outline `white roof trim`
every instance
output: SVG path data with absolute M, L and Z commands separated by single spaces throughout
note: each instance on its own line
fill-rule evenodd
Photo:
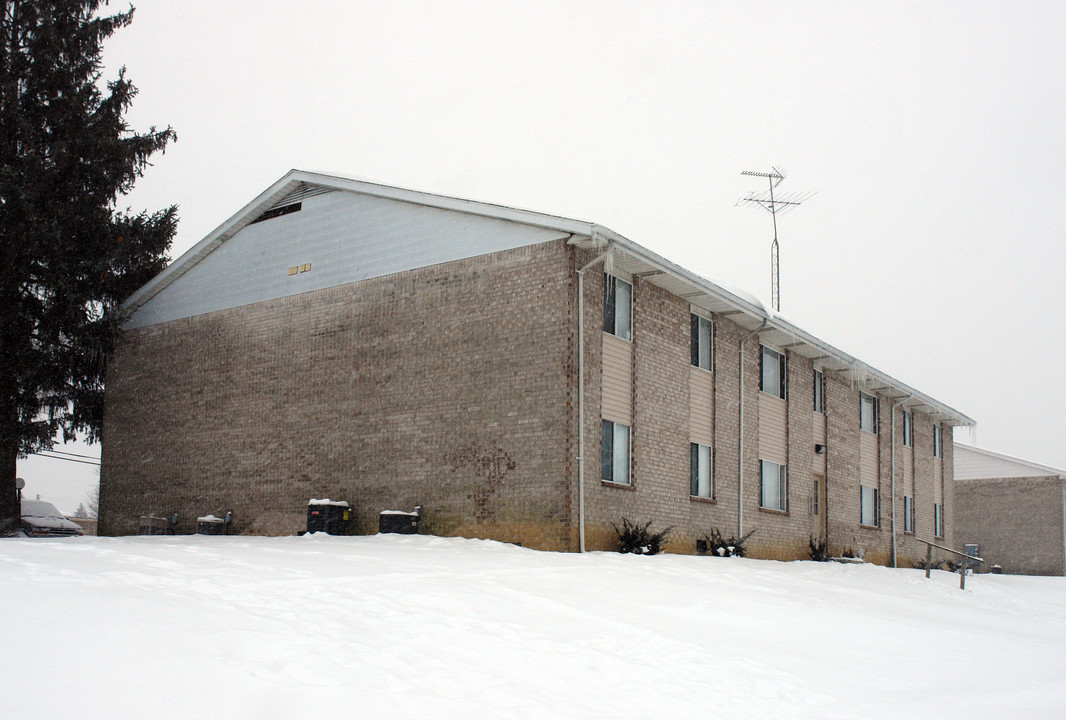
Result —
M 1057 477 L 1061 479 L 1066 479 L 1066 470 L 1057 469 L 1049 466 L 1045 466 L 1026 460 L 976 447 L 956 442 L 955 447 L 956 451 L 971 452 L 977 455 L 984 456 L 991 459 L 1005 461 L 1027 467 L 1039 472 L 1033 474 L 1032 477 L 1042 476 Z
M 848 373 L 857 384 L 884 386 L 881 395 L 905 400 L 908 407 L 932 415 L 935 420 L 961 426 L 974 426 L 975 421 L 950 407 L 871 367 L 797 327 L 767 308 L 754 296 L 708 280 L 668 260 L 607 228 L 588 222 L 504 206 L 388 186 L 342 176 L 293 169 L 203 239 L 127 299 L 123 308 L 131 313 L 179 278 L 217 248 L 302 183 L 508 221 L 565 232 L 572 235 L 570 243 L 586 249 L 601 249 L 608 245 L 620 249 L 638 268 L 632 273 L 649 272 L 645 279 L 655 285 L 677 284 L 689 291 L 681 294 L 689 302 L 726 316 L 751 331 L 766 323 L 762 331 L 769 343 L 786 344 L 807 357 L 816 358 L 820 369 Z
M 649 283 L 663 285 L 665 277 L 681 281 L 693 292 L 683 295 L 690 303 L 699 304 L 699 298 L 712 299 L 717 305 L 726 306 L 729 319 L 751 330 L 758 329 L 764 320 L 766 324 L 760 335 L 770 336 L 766 342 L 777 346 L 790 345 L 792 349 L 803 348 L 813 357 L 818 357 L 821 368 L 848 373 L 860 386 L 879 387 L 880 395 L 904 401 L 906 406 L 933 416 L 935 420 L 958 426 L 976 426 L 973 419 L 815 337 L 766 308 L 756 298 L 727 289 L 669 261 L 653 252 L 605 228 L 596 226 L 588 239 L 574 237 L 570 243 L 590 249 L 603 245 L 604 240 L 643 265 L 641 270 L 651 269 L 661 271 L 646 278 Z
M 171 263 L 159 274 L 130 296 L 123 305 L 130 314 L 187 272 L 224 242 L 248 225 L 276 203 L 291 193 L 302 183 L 438 208 L 488 217 L 575 234 L 590 234 L 593 227 L 591 223 L 525 210 L 387 186 L 349 178 L 293 169 L 195 245 Z

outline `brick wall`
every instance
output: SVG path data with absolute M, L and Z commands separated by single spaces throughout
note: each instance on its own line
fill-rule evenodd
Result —
M 961 480 L 955 487 L 956 537 L 960 543 L 978 543 L 980 554 L 985 561 L 980 570 L 987 572 L 998 563 L 1006 573 L 1044 575 L 1064 575 L 1062 481 L 1055 477 Z
M 600 383 L 603 335 L 602 313 L 603 267 L 595 266 L 588 271 L 585 282 L 586 372 L 586 520 L 587 548 L 591 550 L 615 549 L 616 535 L 611 523 L 619 525 L 623 516 L 635 522 L 652 522 L 652 530 L 672 527 L 668 552 L 694 553 L 696 540 L 718 527 L 727 537 L 737 530 L 737 354 L 741 328 L 728 321 L 715 320 L 714 411 L 715 436 L 713 469 L 714 499 L 690 498 L 689 451 L 690 308 L 688 302 L 638 278 L 634 278 L 633 378 L 632 481 L 629 486 L 600 482 Z M 582 265 L 592 259 L 591 254 L 581 252 L 576 262 Z
M 813 491 L 811 401 L 813 390 L 813 365 L 802 358 L 790 358 L 789 373 L 789 511 L 783 514 L 760 509 L 759 456 L 759 342 L 749 331 L 721 317 L 714 319 L 714 499 L 689 497 L 689 303 L 635 277 L 634 281 L 633 382 L 634 413 L 631 486 L 604 483 L 599 480 L 600 420 L 599 378 L 602 366 L 602 267 L 589 269 L 585 282 L 586 334 L 586 428 L 587 548 L 613 549 L 617 539 L 611 523 L 619 524 L 623 517 L 639 522 L 652 521 L 652 529 L 672 527 L 668 551 L 694 553 L 697 541 L 717 528 L 725 537 L 738 534 L 739 446 L 739 390 L 740 346 L 744 338 L 745 433 L 744 448 L 744 533 L 756 530 L 747 544 L 754 556 L 783 559 L 806 558 L 812 529 L 807 501 Z M 594 256 L 580 252 L 576 263 L 583 265 Z
M 143 328 L 126 333 L 109 368 L 103 445 L 100 530 L 104 535 L 136 532 L 139 515 L 180 513 L 179 531 L 192 531 L 197 515 L 234 511 L 236 533 L 290 534 L 304 528 L 307 500 L 326 497 L 353 503 L 356 532 L 374 532 L 380 510 L 422 507 L 425 532 L 518 541 L 539 548 L 574 549 L 571 494 L 572 447 L 566 442 L 573 390 L 570 256 L 563 240 L 450 263 Z
M 424 507 L 424 532 L 492 538 L 548 549 L 577 549 L 577 477 L 579 465 L 577 274 L 595 255 L 556 241 L 138 329 L 125 334 L 109 369 L 101 490 L 101 533 L 134 533 L 139 515 L 180 513 L 180 531 L 192 531 L 196 515 L 234 511 L 238 533 L 284 534 L 303 529 L 308 498 L 346 499 L 355 506 L 355 532 L 373 532 L 379 510 Z M 760 509 L 759 446 L 759 339 L 724 317 L 714 318 L 714 498 L 689 497 L 690 304 L 639 277 L 634 278 L 632 480 L 628 487 L 600 481 L 600 416 L 603 351 L 603 266 L 590 267 L 584 277 L 586 548 L 614 549 L 614 524 L 623 518 L 673 528 L 669 551 L 692 553 L 698 540 L 716 528 L 726 537 L 740 533 L 739 382 L 742 340 L 744 385 L 743 524 L 752 556 L 782 559 L 805 558 L 814 528 L 807 502 L 813 493 L 812 362 L 789 352 L 787 412 L 788 511 Z M 847 374 L 825 372 L 827 527 L 831 553 L 862 549 L 876 563 L 890 560 L 890 404 L 883 398 L 879 450 L 882 527 L 859 527 L 859 391 Z M 915 413 L 918 535 L 932 536 L 932 424 L 928 417 Z M 924 547 L 903 539 L 900 520 L 901 561 L 924 556 Z M 954 510 L 950 476 L 945 484 L 945 514 L 951 542 Z M 945 469 L 950 473 L 950 432 L 945 432 Z M 902 512 L 903 487 L 897 487 L 897 514 Z
M 856 552 L 870 542 L 869 531 L 862 531 L 866 534 L 860 538 L 859 453 L 859 396 L 858 391 L 847 379 L 836 373 L 825 373 L 825 399 L 827 422 L 827 439 L 826 443 L 828 536 L 830 553 L 839 556 L 849 549 Z

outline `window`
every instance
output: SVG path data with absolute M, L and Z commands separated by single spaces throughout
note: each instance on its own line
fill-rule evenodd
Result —
M 913 446 L 913 413 L 905 410 L 903 412 L 903 446 Z
M 814 370 L 814 405 L 813 410 L 817 413 L 825 414 L 825 399 L 824 394 L 825 390 L 823 373 L 819 370 Z
M 761 384 L 760 389 L 764 392 L 780 398 L 785 398 L 786 385 L 785 380 L 785 356 L 781 353 L 762 346 L 761 363 Z
M 879 525 L 878 503 L 878 489 L 866 486 L 860 486 L 860 523 L 865 526 L 876 527 Z
M 809 508 L 809 514 L 813 515 L 817 515 L 820 513 L 819 504 L 820 481 L 817 479 L 813 479 L 813 494 L 811 497 Z
M 694 497 L 713 498 L 713 451 L 711 447 L 695 443 L 690 443 L 690 495 Z
M 787 487 L 786 483 L 787 477 L 786 466 L 760 459 L 760 506 L 767 509 L 783 511 L 787 511 Z
M 713 338 L 711 321 L 691 313 L 691 365 L 710 371 L 713 370 L 712 358 Z
M 877 412 L 878 406 L 876 397 L 860 392 L 860 429 L 866 431 L 877 434 Z
M 909 496 L 904 496 L 904 532 L 909 533 L 915 533 L 915 528 L 914 507 L 913 498 Z
M 934 504 L 934 533 L 936 537 L 941 538 L 944 536 L 944 529 L 943 504 Z
M 605 275 L 604 310 L 604 331 L 628 340 L 632 340 L 632 287 L 630 283 L 610 275 Z
M 942 457 L 942 427 L 938 424 L 934 424 L 933 429 L 933 453 L 935 457 Z
M 627 485 L 630 484 L 629 462 L 630 428 L 624 424 L 603 420 L 601 427 L 602 431 L 601 454 L 601 476 L 604 481 Z

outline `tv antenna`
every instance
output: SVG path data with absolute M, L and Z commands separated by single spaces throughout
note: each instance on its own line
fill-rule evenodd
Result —
M 773 219 L 773 225 L 774 235 L 771 247 L 771 256 L 772 306 L 775 311 L 780 311 L 779 270 L 779 245 L 777 235 L 776 216 L 779 211 L 783 213 L 788 211 L 799 205 L 811 196 L 814 192 L 797 192 L 782 196 L 775 197 L 775 190 L 786 177 L 784 171 L 772 165 L 772 172 L 742 171 L 742 175 L 766 178 L 769 184 L 768 191 L 758 193 L 752 192 L 747 197 L 739 199 L 735 206 L 748 205 L 758 205 L 770 213 Z

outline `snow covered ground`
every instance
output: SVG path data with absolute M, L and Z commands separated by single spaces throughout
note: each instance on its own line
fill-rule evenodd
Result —
M 959 591 L 957 575 L 868 566 L 677 556 L 542 553 L 493 542 L 414 536 L 248 538 L 195 536 L 0 540 L 0 639 L 0 714 L 6 717 L 149 718 L 273 718 L 350 717 L 497 718 L 938 718 L 1066 717 L 1066 579 L 980 575 Z

